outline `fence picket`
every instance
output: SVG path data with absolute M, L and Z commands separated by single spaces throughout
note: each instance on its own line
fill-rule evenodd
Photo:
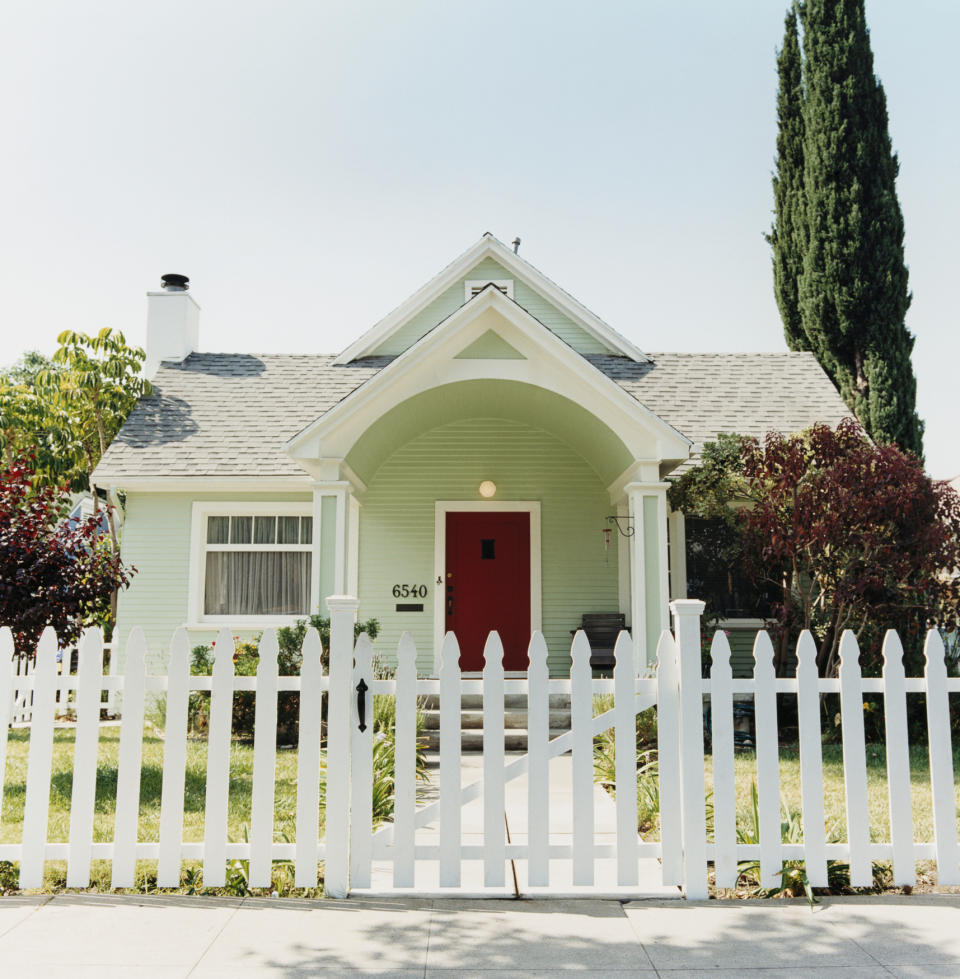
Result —
M 594 885 L 594 830 L 593 733 L 592 729 L 593 707 L 592 669 L 589 662 L 591 653 L 589 642 L 583 630 L 578 630 L 574 636 L 571 652 L 571 727 L 573 736 L 572 761 L 572 812 L 573 882 L 575 886 Z
M 396 685 L 394 855 L 393 878 L 395 887 L 414 887 L 415 859 L 416 759 L 416 649 L 412 636 L 404 631 L 398 643 Z
M 295 888 L 316 888 L 318 881 L 319 840 L 318 835 L 320 791 L 322 692 L 322 646 L 319 634 L 314 627 L 310 627 L 305 635 L 302 648 L 301 683 L 299 714 L 295 872 Z
M 1 627 L 0 632 L 0 825 L 2 825 L 2 817 L 5 776 L 5 766 L 9 726 L 13 719 L 14 701 L 14 679 L 20 660 L 15 658 L 15 647 L 12 632 L 9 627 Z
M 633 660 L 633 642 L 628 632 L 621 631 L 616 642 L 614 652 L 614 724 L 615 754 L 617 849 L 617 870 L 618 884 L 622 886 L 635 886 L 638 881 L 638 852 L 636 718 L 636 678 Z
M 782 869 L 778 732 L 775 673 L 773 664 L 774 650 L 767 631 L 760 631 L 755 638 L 754 653 L 756 753 L 760 856 L 760 882 L 762 887 L 770 888 L 781 884 L 780 873 Z
M 330 653 L 329 658 L 326 778 L 324 895 L 333 898 L 346 898 L 349 892 L 350 812 L 350 791 L 351 699 L 353 692 L 350 687 L 355 647 L 355 621 L 359 602 L 354 596 L 340 596 L 327 597 L 327 606 L 330 613 Z
M 528 700 L 528 752 L 529 756 L 527 832 L 528 850 L 528 883 L 532 886 L 549 886 L 549 757 L 547 751 L 549 739 L 549 694 L 548 649 L 542 633 L 536 630 L 532 636 L 528 650 L 527 696 Z M 632 664 L 632 646 L 630 655 Z
M 806 874 L 813 887 L 826 887 L 828 883 L 825 840 L 820 702 L 816 646 L 812 634 L 805 629 L 800 635 L 797 647 L 797 697 L 801 778 L 802 822 Z
M 937 881 L 939 886 L 957 886 L 960 882 L 958 867 L 959 850 L 957 843 L 956 808 L 954 793 L 952 746 L 943 641 L 937 629 L 930 629 L 924 645 L 929 756 L 937 866 Z
M 79 645 L 76 703 L 76 722 L 68 852 L 67 887 L 89 887 L 97 766 L 97 756 L 102 675 L 102 635 L 98 627 L 84 630 Z
M 441 887 L 459 887 L 461 880 L 461 816 L 460 793 L 461 769 L 461 677 L 459 664 L 460 650 L 455 635 L 449 631 L 444 638 L 441 650 L 440 681 L 440 744 L 439 883 Z
M 63 715 L 69 707 L 70 691 L 64 682 L 71 674 L 73 647 L 67 647 L 62 650 L 57 669 L 59 678 L 56 693 L 57 713 Z
M 902 645 L 896 631 L 887 630 L 883 645 L 883 662 L 885 734 L 890 820 L 890 836 L 893 852 L 893 872 L 895 886 L 913 886 L 915 882 L 915 868 L 909 750 L 906 705 L 905 676 Z
M 484 886 L 502 887 L 505 880 L 505 824 L 504 751 L 505 742 L 504 727 L 504 697 L 503 648 L 498 632 L 494 631 L 488 635 L 484 650 L 483 687 L 483 793 Z
M 138 626 L 131 631 L 127 642 L 123 694 L 123 709 L 119 751 L 111 887 L 116 888 L 130 888 L 134 886 L 138 827 L 144 709 L 146 640 L 142 628 Z
M 674 600 L 670 605 L 674 618 L 674 629 L 678 647 L 681 810 L 681 824 L 683 855 L 683 893 L 689 900 L 705 900 L 708 896 L 706 848 L 705 788 L 703 734 L 703 701 L 700 617 L 705 604 L 698 600 Z
M 21 685 L 17 690 L 13 706 L 13 710 L 10 723 L 25 723 L 30 721 L 31 716 L 34 690 Z M 23 656 L 16 659 L 14 673 L 16 678 L 31 676 L 34 668 L 31 657 Z
M 230 758 L 234 669 L 233 660 L 234 644 L 230 629 L 222 628 L 216 639 L 212 680 L 208 734 L 207 769 L 204 824 L 203 884 L 208 887 L 224 887 L 226 880 L 226 848 L 227 840 Z
M 53 741 L 53 731 L 57 676 L 56 670 L 57 638 L 54 629 L 48 626 L 42 633 L 37 649 L 34 673 L 34 693 L 32 710 L 19 885 L 23 889 L 34 889 L 42 887 L 48 819 Z
M 183 626 L 174 632 L 171 642 L 166 698 L 165 731 L 159 840 L 158 887 L 178 887 L 180 882 L 185 782 L 186 747 L 189 691 L 190 650 L 188 634 Z
M 677 644 L 670 630 L 662 630 L 657 649 L 657 713 L 658 773 L 660 808 L 661 864 L 662 881 L 665 886 L 680 886 L 683 880 L 682 841 L 680 828 L 681 808 L 680 782 L 677 774 L 680 770 L 679 715 L 679 668 Z
M 870 832 L 866 769 L 866 756 L 863 714 L 863 695 L 858 643 L 853 631 L 845 630 L 841 636 L 839 677 L 840 685 L 842 734 L 847 830 L 850 851 L 849 862 L 851 887 L 865 887 L 872 885 L 872 863 L 869 850 Z
M 259 646 L 255 700 L 253 774 L 251 806 L 249 882 L 252 887 L 269 887 L 272 877 L 272 858 L 276 763 L 278 669 L 278 643 L 275 630 L 269 627 L 262 635 Z
M 731 653 L 726 634 L 718 629 L 714 635 L 711 646 L 711 740 L 713 771 L 713 801 L 715 856 L 714 861 L 716 886 L 722 888 L 735 887 L 738 875 L 736 853 L 736 813 L 735 790 Z
M 358 694 L 362 684 L 364 691 L 364 709 L 362 719 L 359 714 L 360 701 L 358 695 L 356 719 L 351 712 L 351 813 L 350 876 L 352 887 L 369 888 L 371 879 L 373 801 L 373 697 L 371 686 L 373 678 L 372 667 L 373 650 L 368 635 L 363 633 L 356 639 L 351 689 Z

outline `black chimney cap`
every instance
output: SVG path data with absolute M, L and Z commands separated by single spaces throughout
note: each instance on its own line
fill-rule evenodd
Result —
M 168 291 L 187 291 L 189 288 L 189 277 L 179 274 L 166 274 L 161 276 L 161 283 L 163 288 Z

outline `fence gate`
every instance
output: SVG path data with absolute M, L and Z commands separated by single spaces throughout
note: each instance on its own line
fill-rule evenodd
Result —
M 581 631 L 574 637 L 570 679 L 549 678 L 546 643 L 539 632 L 531 638 L 527 678 L 504 678 L 503 647 L 496 632 L 486 642 L 482 679 L 461 678 L 457 638 L 448 633 L 442 647 L 439 679 L 417 678 L 415 644 L 406 633 L 398 643 L 395 679 L 374 677 L 371 644 L 364 634 L 352 644 L 352 608 L 335 600 L 331 615 L 346 617 L 331 641 L 331 726 L 328 770 L 337 751 L 332 709 L 340 692 L 334 664 L 339 655 L 353 666 L 350 676 L 349 869 L 343 892 L 409 892 L 441 894 L 610 894 L 623 897 L 676 894 L 683 881 L 680 768 L 681 722 L 677 645 L 669 632 L 664 632 L 659 649 L 660 669 L 656 677 L 636 677 L 631 636 L 623 632 L 616 645 L 614 679 L 593 679 L 588 639 Z M 638 837 L 636 714 L 658 703 L 662 841 L 643 841 Z M 417 704 L 428 695 L 440 700 L 439 773 L 427 791 L 436 798 L 418 806 Z M 613 728 L 616 749 L 616 785 L 614 826 L 600 836 L 595 820 L 594 737 Z M 461 785 L 461 696 L 478 694 L 483 698 L 483 753 L 479 779 Z M 527 753 L 505 753 L 504 696 L 527 697 Z M 571 730 L 551 739 L 549 717 L 550 694 L 570 696 Z M 506 823 L 508 785 L 525 777 L 525 826 Z M 373 717 L 375 698 L 389 698 L 387 710 L 395 709 L 395 738 L 376 740 Z M 380 803 L 390 788 L 379 781 L 394 778 L 392 820 L 372 828 L 375 796 Z M 330 805 L 347 805 L 331 770 L 328 776 L 328 842 L 332 828 Z M 556 781 L 558 759 L 569 753 L 570 772 L 551 794 L 551 774 Z M 613 695 L 614 708 L 594 716 L 595 695 Z M 699 602 L 693 602 L 692 628 L 699 630 Z M 702 791 L 699 834 L 705 833 Z M 697 714 L 696 731 L 702 731 L 702 713 Z M 695 814 L 688 819 L 688 828 L 696 830 Z M 338 650 L 338 638 L 347 640 L 343 650 Z

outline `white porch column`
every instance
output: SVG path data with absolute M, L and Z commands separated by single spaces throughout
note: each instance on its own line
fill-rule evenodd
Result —
M 647 668 L 655 653 L 660 633 L 669 625 L 669 579 L 668 575 L 666 482 L 632 483 L 625 487 L 633 531 L 630 541 L 631 628 L 634 642 L 634 656 L 635 668 L 638 673 Z
M 685 532 L 685 516 L 683 512 L 671 510 L 669 514 L 670 587 L 670 600 L 687 599 L 686 539 Z
M 326 595 L 356 594 L 358 581 L 359 515 L 360 504 L 355 497 L 352 483 L 345 480 L 318 481 L 313 482 L 313 513 L 314 525 L 311 584 L 311 607 L 322 612 L 322 603 Z

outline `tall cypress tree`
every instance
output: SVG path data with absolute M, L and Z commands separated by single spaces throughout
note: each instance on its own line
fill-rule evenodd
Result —
M 899 163 L 891 148 L 885 94 L 874 72 L 863 0 L 804 0 L 799 10 L 803 36 L 801 116 L 803 171 L 802 190 L 791 183 L 787 194 L 785 162 L 795 163 L 797 122 L 788 112 L 790 141 L 783 132 L 778 140 L 778 172 L 773 186 L 791 203 L 785 223 L 779 209 L 773 235 L 775 274 L 779 263 L 783 275 L 795 275 L 800 323 L 784 315 L 786 338 L 792 349 L 812 349 L 868 433 L 878 441 L 893 442 L 921 456 L 923 426 L 915 412 L 916 384 L 910 358 L 914 341 L 904 322 L 910 299 L 903 249 L 904 223 L 894 187 Z M 779 57 L 781 89 L 778 111 L 796 76 L 785 74 L 784 64 L 797 22 L 788 15 L 784 48 Z
M 803 103 L 802 66 L 796 8 L 792 6 L 786 15 L 784 42 L 777 59 L 779 83 L 777 101 L 778 128 L 776 169 L 773 179 L 775 203 L 775 219 L 773 227 L 767 238 L 773 250 L 774 291 L 783 322 L 787 344 L 793 350 L 805 349 L 805 337 L 802 330 L 798 286 L 803 264 L 805 217 L 803 136 Z

